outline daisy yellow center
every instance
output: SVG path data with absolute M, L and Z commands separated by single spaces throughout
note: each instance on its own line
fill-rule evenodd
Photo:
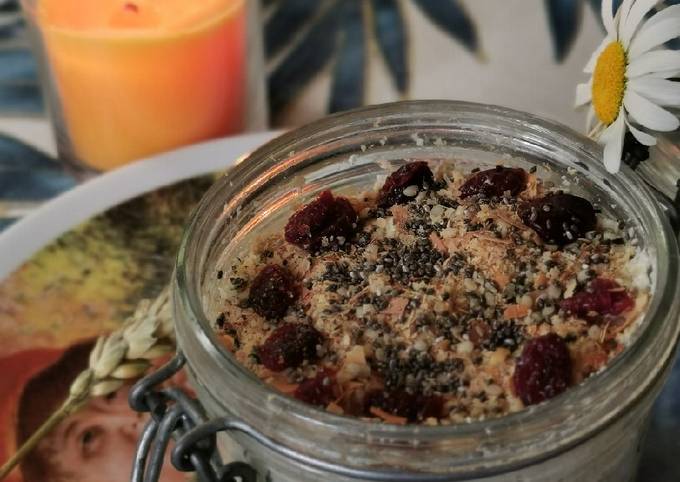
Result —
M 602 123 L 608 125 L 616 120 L 622 103 L 625 88 L 626 56 L 625 50 L 620 42 L 614 41 L 607 46 L 598 57 L 592 80 L 592 102 L 596 115 Z

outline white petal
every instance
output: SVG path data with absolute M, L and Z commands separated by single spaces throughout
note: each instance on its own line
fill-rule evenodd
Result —
M 621 120 L 626 114 L 625 109 L 620 108 L 616 118 L 613 123 L 605 127 L 601 132 L 599 139 L 601 143 L 605 143 L 611 140 L 614 132 L 615 131 L 614 126 L 617 122 L 621 121 L 621 122 L 625 123 L 625 119 Z
M 643 76 L 628 81 L 627 86 L 642 96 L 659 105 L 664 106 L 680 106 L 680 83 L 664 79 L 647 76 Z
M 616 32 L 614 20 L 613 15 L 612 4 L 612 0 L 602 0 L 601 7 L 601 15 L 604 26 L 608 36 L 614 38 L 616 37 Z
M 626 124 L 628 128 L 632 133 L 635 138 L 642 144 L 648 146 L 652 146 L 656 144 L 656 138 L 653 136 L 644 132 L 641 130 L 634 127 L 631 123 L 626 120 Z
M 593 109 L 592 104 L 589 108 L 587 116 L 586 125 L 586 133 L 590 133 L 595 126 L 595 125 L 597 121 L 594 108 Z
M 592 86 L 590 82 L 586 83 L 578 84 L 576 89 L 575 108 L 581 106 L 591 101 L 592 91 Z
M 604 143 L 603 159 L 605 167 L 609 172 L 614 174 L 618 172 L 620 166 L 625 132 L 624 114 L 621 109 L 617 118 L 605 131 L 601 137 L 601 143 Z
M 680 18 L 680 5 L 676 4 L 668 7 L 658 12 L 654 15 L 644 22 L 644 28 L 652 27 L 654 25 L 663 20 L 671 18 Z
M 649 129 L 663 132 L 672 131 L 676 129 L 680 126 L 680 122 L 674 114 L 660 107 L 649 100 L 641 96 L 631 89 L 627 89 L 624 98 L 624 105 L 627 112 L 641 125 Z
M 626 75 L 629 79 L 645 74 L 671 70 L 680 70 L 680 51 L 673 51 L 672 50 L 657 50 L 645 53 L 630 62 L 627 68 Z
M 680 75 L 680 69 L 674 70 L 676 69 L 672 70 L 666 70 L 647 74 L 647 76 L 651 77 L 660 78 L 670 78 L 679 77 Z
M 632 6 L 628 15 L 625 23 L 619 23 L 619 38 L 622 42 L 625 49 L 629 45 L 631 40 L 641 21 L 644 17 L 654 6 L 659 0 L 637 0 Z
M 606 36 L 603 40 L 594 51 L 584 69 L 583 72 L 588 73 L 593 73 L 598 59 L 603 50 L 613 41 L 610 36 Z
M 680 18 L 669 18 L 655 24 L 650 28 L 647 24 L 642 28 L 632 41 L 628 53 L 628 58 L 633 59 L 655 47 L 676 37 L 680 36 Z
M 618 16 L 619 16 L 618 23 L 619 37 L 621 32 L 621 28 L 625 25 L 632 5 L 634 0 L 624 0 L 620 6 L 617 12 Z

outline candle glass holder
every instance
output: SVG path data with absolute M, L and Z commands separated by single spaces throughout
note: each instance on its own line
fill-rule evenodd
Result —
M 258 2 L 242 0 L 209 0 L 198 2 L 135 0 L 110 0 L 94 2 L 75 0 L 22 0 L 22 8 L 28 24 L 31 39 L 39 64 L 45 98 L 54 127 L 59 157 L 71 169 L 80 174 L 110 170 L 134 160 L 182 146 L 249 130 L 264 129 L 266 118 L 262 47 Z

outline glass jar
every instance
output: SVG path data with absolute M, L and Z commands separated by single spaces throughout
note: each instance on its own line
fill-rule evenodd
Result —
M 668 374 L 679 334 L 678 247 L 672 229 L 653 196 L 634 173 L 626 168 L 618 176 L 608 176 L 601 164 L 601 150 L 595 143 L 563 126 L 530 115 L 493 106 L 443 101 L 414 101 L 375 106 L 332 116 L 281 136 L 252 153 L 212 187 L 195 211 L 181 245 L 173 285 L 178 345 L 187 358 L 187 371 L 209 417 L 231 417 L 234 431 L 220 440 L 225 458 L 247 460 L 257 469 L 261 481 L 372 480 L 582 480 L 629 480 L 634 477 L 639 447 L 651 406 Z M 234 256 L 265 229 L 280 229 L 293 209 L 327 188 L 346 194 L 373 188 L 377 177 L 390 172 L 405 159 L 443 159 L 455 162 L 464 170 L 501 163 L 526 168 L 537 166 L 539 176 L 558 184 L 569 184 L 569 191 L 585 196 L 614 217 L 625 220 L 637 242 L 650 256 L 653 295 L 648 310 L 627 349 L 600 372 L 552 400 L 500 418 L 450 426 L 388 425 L 331 414 L 273 391 L 234 359 L 212 330 L 219 308 L 212 302 L 216 288 L 215 267 L 224 256 Z

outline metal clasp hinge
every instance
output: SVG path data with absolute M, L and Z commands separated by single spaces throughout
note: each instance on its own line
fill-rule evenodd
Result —
M 171 460 L 176 469 L 187 472 L 195 471 L 200 482 L 256 482 L 257 473 L 249 464 L 242 462 L 233 462 L 223 466 L 216 449 L 216 432 L 220 431 L 217 421 L 209 421 L 197 401 L 178 388 L 161 386 L 185 366 L 186 359 L 180 351 L 174 358 L 160 369 L 148 375 L 135 384 L 130 393 L 129 402 L 132 409 L 141 413 L 149 412 L 151 416 L 144 429 L 138 442 L 130 480 L 134 482 L 158 482 L 170 439 L 173 438 L 175 442 Z M 201 436 L 197 437 L 196 431 L 199 427 Z M 185 437 L 191 431 L 193 436 Z

